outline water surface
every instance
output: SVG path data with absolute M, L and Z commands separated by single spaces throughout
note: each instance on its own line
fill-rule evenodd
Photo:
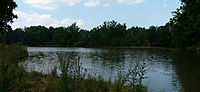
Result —
M 91 72 L 95 72 L 97 76 L 98 75 L 104 77 L 107 81 L 110 77 L 113 81 L 117 74 L 117 70 L 120 68 L 127 69 L 133 66 L 137 61 L 142 59 L 143 62 L 145 62 L 147 73 L 146 71 L 145 77 L 149 77 L 143 80 L 143 85 L 147 86 L 149 91 L 158 92 L 164 91 L 167 92 L 199 92 L 200 84 L 200 71 L 199 73 L 200 67 L 200 53 L 191 52 L 179 50 L 159 49 L 139 49 L 141 48 L 133 49 L 124 48 L 122 49 L 114 49 L 108 48 L 110 49 L 94 48 L 73 48 L 41 47 L 28 47 L 29 57 L 22 64 L 26 67 L 28 71 L 36 71 L 44 73 L 49 73 L 54 67 L 58 67 L 58 73 L 61 73 L 59 69 L 58 54 L 56 53 L 66 53 L 66 55 L 70 57 L 71 60 L 77 60 L 79 57 L 83 67 Z

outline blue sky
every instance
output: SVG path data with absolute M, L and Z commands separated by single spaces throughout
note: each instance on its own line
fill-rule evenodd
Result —
M 153 25 L 157 26 L 164 25 L 172 17 L 172 13 L 171 12 L 176 10 L 176 8 L 179 8 L 180 4 L 180 0 L 13 0 L 18 4 L 18 8 L 14 9 L 14 13 L 18 15 L 19 18 L 12 24 L 12 28 L 18 28 L 18 27 L 22 28 L 25 26 L 30 26 L 43 25 L 47 27 L 51 26 L 55 27 L 64 26 L 68 26 L 77 21 L 77 25 L 85 29 L 90 29 L 102 24 L 105 21 L 109 21 L 113 20 L 117 21 L 121 23 L 126 23 L 128 27 L 137 26 L 144 27 L 148 28 L 148 27 Z

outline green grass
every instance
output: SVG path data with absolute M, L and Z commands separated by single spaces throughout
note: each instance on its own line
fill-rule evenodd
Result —
M 66 58 L 66 54 L 59 54 L 59 61 L 61 64 L 60 68 L 62 72 L 62 74 L 58 76 L 55 68 L 52 73 L 47 75 L 37 72 L 26 72 L 26 71 L 23 66 L 20 66 L 17 64 L 18 60 L 27 56 L 27 53 L 26 48 L 18 46 L 1 46 L 0 49 L 1 50 L 0 55 L 4 55 L 1 57 L 0 68 L 0 92 L 147 92 L 147 88 L 142 85 L 141 80 L 145 77 L 139 76 L 141 75 L 145 72 L 143 68 L 139 64 L 132 68 L 130 68 L 128 72 L 123 71 L 119 71 L 118 75 L 119 75 L 114 82 L 109 81 L 105 81 L 101 76 L 97 77 L 92 74 L 88 74 L 86 70 L 81 67 L 81 63 L 79 59 L 76 60 L 78 61 L 73 62 L 70 60 Z
M 26 47 L 22 46 L 10 46 L 6 45 L 2 46 L 0 44 L 0 63 L 4 61 L 5 63 L 5 61 L 8 62 L 15 63 L 19 63 L 17 61 L 20 59 L 22 59 L 28 56 L 28 51 L 27 53 Z
M 0 46 L 0 92 L 8 92 L 8 91 L 16 89 L 16 85 L 22 84 L 19 82 L 21 82 L 25 73 L 25 69 L 23 67 L 19 66 L 18 65 L 18 60 L 27 56 L 28 54 L 28 53 L 25 47 L 21 46 Z

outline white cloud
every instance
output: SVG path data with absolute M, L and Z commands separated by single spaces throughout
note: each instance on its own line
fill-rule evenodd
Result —
M 86 2 L 85 1 L 84 6 L 90 7 L 88 6 L 98 6 L 100 4 L 100 0 L 90 0 Z
M 83 26 L 85 24 L 84 20 L 80 19 L 73 19 L 65 18 L 60 21 L 56 19 L 52 18 L 52 16 L 48 14 L 44 14 L 32 13 L 27 13 L 19 11 L 14 11 L 14 13 L 18 15 L 19 18 L 17 20 L 16 19 L 12 25 L 11 23 L 12 28 L 14 29 L 18 28 L 22 28 L 26 26 L 26 27 L 33 26 L 42 25 L 48 27 L 52 26 L 55 27 L 64 26 L 68 26 L 72 24 L 73 23 L 77 22 L 78 27 L 79 26 Z
M 81 19 L 77 20 L 76 24 L 77 22 L 77 26 L 81 26 L 85 24 L 85 21 Z
M 80 2 L 82 0 L 22 0 L 23 2 L 37 8 L 41 9 L 50 10 L 54 10 L 60 7 L 61 6 L 66 4 L 70 6 L 74 6 L 75 4 Z
M 145 0 L 118 0 L 118 3 L 131 4 L 137 4 L 145 2 Z
M 73 6 L 77 4 L 78 3 L 79 3 L 83 2 L 84 6 L 88 7 L 91 6 L 96 6 L 100 5 L 101 1 L 102 0 L 22 0 L 23 2 L 36 8 L 47 10 L 54 10 L 59 8 L 60 7 L 64 5 Z M 145 0 L 116 0 L 118 3 L 129 4 L 136 4 L 145 2 Z M 104 7 L 108 7 L 111 5 L 108 3 L 106 3 L 101 5 Z M 114 0 L 112 0 L 114 1 L 116 1 Z
M 111 5 L 107 3 L 106 3 L 102 5 L 104 6 L 102 7 L 109 7 Z
M 63 0 L 61 1 L 66 1 L 69 6 L 73 6 L 78 3 L 82 1 L 80 0 Z

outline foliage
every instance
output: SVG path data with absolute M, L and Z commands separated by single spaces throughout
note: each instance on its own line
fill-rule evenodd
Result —
M 199 41 L 200 43 L 200 27 L 199 29 L 200 23 L 200 10 L 199 12 L 200 6 L 200 0 L 181 0 L 182 4 L 182 6 L 180 6 L 180 8 L 173 12 L 174 16 L 169 23 L 171 24 L 172 32 L 172 45 L 176 46 L 177 47 L 190 47 L 190 46 L 198 44 Z
M 61 83 L 60 86 L 60 91 L 63 92 L 78 92 L 78 91 L 80 88 L 81 80 L 82 82 L 85 77 L 85 75 L 84 77 L 85 73 L 81 71 L 83 71 L 83 67 L 82 69 L 81 64 L 79 58 L 77 62 L 75 60 L 74 62 L 70 61 L 70 57 L 68 57 L 67 61 L 66 59 L 66 55 L 64 54 L 59 54 L 59 58 L 60 66 L 62 73 L 60 76 L 61 77 L 60 82 Z
M 148 77 L 144 77 L 144 76 L 146 72 L 146 68 L 145 70 L 146 66 L 144 60 L 144 58 L 142 58 L 136 61 L 134 66 L 130 66 L 128 70 L 120 69 L 118 71 L 118 76 L 116 82 L 122 85 L 121 86 L 119 86 L 118 85 L 116 89 L 120 90 L 123 89 L 123 86 L 122 86 L 123 85 L 129 85 L 129 87 L 134 88 L 136 89 L 133 89 L 137 92 L 143 91 L 147 88 L 143 86 L 142 85 L 142 80 Z
M 17 7 L 17 4 L 12 0 L 0 0 L 0 7 L 1 5 L 0 10 L 0 34 L 2 34 L 6 31 L 12 31 L 12 30 L 9 24 L 7 23 L 12 23 L 14 18 L 17 18 L 17 15 L 13 14 L 13 10 Z
M 108 21 L 106 22 L 105 22 L 101 25 L 90 30 L 91 31 L 80 29 L 76 24 L 72 24 L 72 25 L 68 27 L 64 27 L 52 28 L 54 27 L 47 28 L 43 26 L 37 26 L 27 27 L 24 29 L 19 28 L 15 30 L 12 32 L 7 32 L 7 34 L 3 36 L 2 37 L 2 38 L 6 38 L 3 42 L 6 44 L 21 44 L 29 46 L 75 46 L 80 47 L 78 46 L 87 47 L 95 47 L 116 46 L 157 46 L 170 47 L 171 37 L 170 31 L 168 25 L 164 26 L 158 27 L 153 26 L 148 29 L 143 28 L 139 27 L 134 27 L 127 29 L 126 24 L 122 24 L 118 23 L 115 21 Z

